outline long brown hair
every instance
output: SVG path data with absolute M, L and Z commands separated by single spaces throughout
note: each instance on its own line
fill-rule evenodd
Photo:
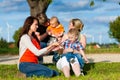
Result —
M 39 21 L 36 17 L 30 16 L 28 17 L 27 17 L 21 30 L 20 34 L 17 45 L 19 48 L 19 44 L 21 36 L 25 34 L 28 34 L 29 29 L 30 31 L 30 26 L 33 24 L 34 20 L 38 20 L 37 21 L 39 25 Z M 36 33 L 32 33 L 32 35 L 37 41 L 38 43 L 39 41 L 36 35 L 34 34 Z

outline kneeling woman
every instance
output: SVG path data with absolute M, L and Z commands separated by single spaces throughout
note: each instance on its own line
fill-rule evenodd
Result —
M 54 70 L 52 70 L 45 66 L 41 64 L 38 64 L 38 56 L 44 55 L 48 53 L 50 51 L 55 47 L 59 44 L 58 43 L 54 43 L 45 48 L 41 49 L 40 46 L 39 41 L 35 34 L 36 30 L 38 27 L 39 22 L 37 18 L 32 16 L 29 16 L 25 21 L 23 27 L 22 27 L 20 36 L 18 41 L 19 53 L 19 60 L 18 67 L 21 72 L 26 74 L 27 77 L 37 76 L 40 77 L 38 76 L 51 77 L 59 75 L 57 74 L 59 73 Z

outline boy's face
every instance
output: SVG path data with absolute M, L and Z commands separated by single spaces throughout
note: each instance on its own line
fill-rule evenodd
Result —
M 51 20 L 53 21 L 50 21 L 50 25 L 53 27 L 57 27 L 58 25 L 58 24 L 55 20 Z
M 70 42 L 72 42 L 76 41 L 78 37 L 76 35 L 72 34 L 69 34 L 68 32 L 68 40 L 69 38 Z

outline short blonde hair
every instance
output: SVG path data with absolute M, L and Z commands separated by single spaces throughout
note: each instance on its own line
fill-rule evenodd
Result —
M 57 17 L 56 16 L 52 16 L 50 20 L 50 21 L 54 21 L 58 23 L 59 24 L 60 23 Z
M 71 35 L 79 36 L 80 33 L 79 32 L 77 29 L 73 28 L 74 29 L 70 29 L 68 32 L 68 34 L 73 34 Z

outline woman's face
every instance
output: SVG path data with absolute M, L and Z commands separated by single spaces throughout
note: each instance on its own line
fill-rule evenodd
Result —
M 38 28 L 38 24 L 37 20 L 34 20 L 33 24 L 31 25 L 30 30 L 32 32 L 36 32 L 37 28 Z
M 70 22 L 69 25 L 69 30 L 74 28 L 76 27 L 74 27 L 72 22 Z

